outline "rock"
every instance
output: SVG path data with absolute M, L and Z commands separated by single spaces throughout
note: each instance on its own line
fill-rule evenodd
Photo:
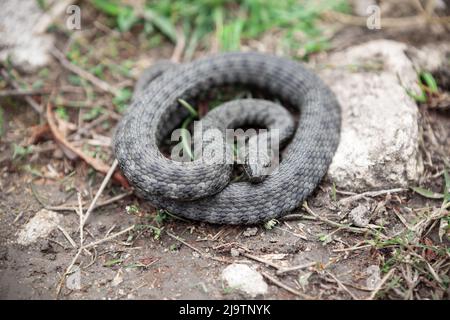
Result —
M 73 273 L 72 273 L 67 277 L 66 282 L 66 287 L 71 290 L 80 290 L 81 288 L 81 271 L 79 267 L 75 267 Z
M 432 72 L 437 70 L 441 67 L 447 65 L 448 59 L 450 55 L 450 43 L 446 42 L 442 42 L 440 43 L 436 43 L 425 45 L 419 48 L 410 47 L 407 51 L 408 56 L 413 63 L 416 70 L 423 71 L 421 70 Z
M 31 0 L 2 0 L 0 15 L 0 60 L 5 61 L 10 57 L 12 63 L 24 71 L 31 72 L 47 64 L 50 60 L 49 52 L 53 45 L 53 38 L 49 35 L 41 33 L 37 25 L 43 16 L 43 12 L 39 7 L 37 1 Z
M 256 227 L 250 227 L 252 228 L 248 228 L 243 232 L 243 236 L 246 237 L 250 237 L 255 236 L 258 232 L 258 228 Z
M 53 230 L 57 228 L 57 225 L 61 223 L 62 219 L 62 215 L 50 210 L 42 209 L 19 230 L 17 242 L 22 245 L 29 245 L 41 238 L 47 237 Z
M 382 75 L 387 74 L 392 75 L 399 79 L 396 85 L 400 85 L 418 94 L 421 92 L 417 82 L 418 76 L 413 63 L 408 56 L 408 52 L 413 49 L 406 44 L 390 40 L 380 39 L 382 40 L 375 40 L 351 47 L 345 50 L 332 54 L 329 58 L 328 63 L 335 66 L 339 69 L 346 71 L 347 74 L 361 74 L 365 75 L 372 74 L 378 74 Z
M 247 296 L 253 298 L 257 297 L 259 295 L 263 295 L 267 293 L 268 287 L 261 274 L 244 264 L 231 264 L 224 269 L 222 273 L 222 278 L 230 288 L 238 290 L 243 293 Z
M 380 272 L 380 268 L 376 265 L 370 265 L 366 270 L 366 275 L 367 273 L 368 277 L 366 280 L 366 287 L 371 290 L 373 290 L 378 286 L 381 281 Z
M 238 257 L 240 254 L 239 250 L 235 249 L 236 248 L 231 248 L 230 253 L 232 257 Z
M 333 54 L 327 62 L 327 67 L 320 71 L 321 78 L 330 86 L 339 101 L 342 109 L 342 125 L 340 143 L 328 172 L 328 176 L 338 188 L 355 191 L 361 191 L 369 189 L 380 189 L 396 187 L 406 187 L 417 180 L 423 169 L 419 148 L 418 109 L 414 101 L 407 93 L 406 89 L 417 93 L 420 89 L 417 84 L 417 75 L 412 62 L 404 52 L 409 48 L 404 44 L 387 40 L 376 40 Z
M 444 1 L 446 0 L 435 0 L 434 3 L 434 7 L 438 10 L 444 10 L 448 8 L 448 4 Z
M 370 212 L 367 207 L 361 204 L 360 204 L 349 212 L 349 217 L 352 224 L 358 227 L 366 227 L 369 223 L 371 218 L 370 216 Z
M 445 1 L 443 0 L 435 0 L 435 8 L 439 10 L 443 10 L 447 9 L 448 6 L 447 5 Z

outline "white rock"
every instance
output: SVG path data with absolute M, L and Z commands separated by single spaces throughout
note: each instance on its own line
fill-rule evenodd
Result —
M 321 77 L 332 89 L 340 103 L 342 110 L 342 125 L 340 143 L 327 175 L 339 188 L 354 191 L 395 187 L 405 187 L 418 178 L 423 169 L 419 148 L 418 109 L 412 98 L 407 94 L 406 89 L 418 92 L 417 76 L 412 63 L 405 54 L 408 46 L 393 41 L 383 40 L 376 40 L 346 50 L 331 56 L 328 62 L 328 67 L 320 72 Z M 373 65 L 379 65 L 381 70 L 373 70 Z
M 0 14 L 0 60 L 5 61 L 9 56 L 14 65 L 25 71 L 30 72 L 47 64 L 50 60 L 49 52 L 53 44 L 53 37 L 47 34 L 39 33 L 36 27 L 43 15 L 42 11 L 35 0 L 2 0 Z
M 410 47 L 407 52 L 414 65 L 416 70 L 425 71 L 429 71 L 431 72 L 436 70 L 443 65 L 447 64 L 450 53 L 450 43 L 446 42 L 442 42 L 438 43 L 428 44 L 418 48 Z
M 28 245 L 34 242 L 40 238 L 47 237 L 53 230 L 57 228 L 57 225 L 61 223 L 62 219 L 62 215 L 50 210 L 42 209 L 21 228 L 18 234 L 17 242 L 22 245 Z
M 440 10 L 444 10 L 448 7 L 445 1 L 443 0 L 435 0 L 435 8 Z
M 380 272 L 380 268 L 376 265 L 370 265 L 366 270 L 368 277 L 366 280 L 366 287 L 371 290 L 373 290 L 378 286 L 381 281 Z
M 389 74 L 399 78 L 397 84 L 402 86 L 419 94 L 421 92 L 417 82 L 417 73 L 412 62 L 408 56 L 408 52 L 411 48 L 407 44 L 391 40 L 380 39 L 367 42 L 360 45 L 353 46 L 345 50 L 335 53 L 329 57 L 329 63 L 342 69 L 346 69 L 347 73 L 378 74 Z M 369 70 L 365 72 L 351 72 L 355 67 L 361 69 Z M 381 67 L 381 71 L 373 70 L 379 63 Z
M 259 295 L 263 295 L 267 293 L 268 287 L 261 274 L 244 264 L 231 264 L 224 269 L 222 273 L 222 278 L 230 288 L 239 290 L 246 295 L 250 297 L 254 298 Z
M 369 212 L 367 207 L 361 204 L 356 207 L 350 211 L 349 216 L 350 219 L 353 225 L 360 227 L 365 227 L 369 224 L 370 220 L 370 212 Z
M 240 254 L 239 250 L 235 249 L 236 248 L 231 248 L 230 253 L 232 257 L 238 257 Z
M 243 236 L 246 237 L 251 237 L 257 235 L 258 231 L 258 228 L 256 227 L 250 227 L 248 228 L 243 232 Z
M 71 290 L 80 290 L 81 288 L 81 271 L 79 267 L 75 267 L 73 273 L 70 274 L 67 278 L 65 282 L 66 283 L 66 287 Z

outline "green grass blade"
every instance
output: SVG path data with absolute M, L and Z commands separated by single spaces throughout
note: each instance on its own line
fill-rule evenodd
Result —
M 138 20 L 138 18 L 135 14 L 133 9 L 130 7 L 124 7 L 120 12 L 118 16 L 117 17 L 117 24 L 119 28 L 120 31 L 124 32 L 129 31 Z
M 421 95 L 418 95 L 411 91 L 412 90 L 407 90 L 407 94 L 417 102 L 424 103 L 428 100 L 427 99 L 426 95 L 424 91 L 422 91 Z
M 185 130 L 183 130 L 181 131 L 181 135 L 183 151 L 187 153 L 191 160 L 195 159 L 194 158 L 191 148 L 191 145 L 189 144 L 189 140 L 187 136 L 188 132 L 188 129 L 187 129 L 190 124 L 194 119 L 193 117 L 187 117 L 183 122 L 181 128 Z
M 113 1 L 109 0 L 93 0 L 92 2 L 93 6 L 97 8 L 99 10 L 108 15 L 114 16 L 118 16 L 122 10 L 121 6 Z
M 188 110 L 192 117 L 198 117 L 198 112 L 186 101 L 182 99 L 178 99 L 179 103 L 183 106 Z
M 147 7 L 144 11 L 144 18 L 150 21 L 157 28 L 167 37 L 172 41 L 172 42 L 177 43 L 177 32 L 175 27 L 168 18 L 164 17 L 164 16 L 159 14 L 155 11 Z
M 446 202 L 450 202 L 450 177 L 448 173 L 447 169 L 444 169 L 444 201 Z
M 437 93 L 438 91 L 438 87 L 436 81 L 433 76 L 430 72 L 424 72 L 421 74 L 421 78 L 422 78 L 424 83 L 432 93 Z
M 411 189 L 415 192 L 423 196 L 424 197 L 431 199 L 441 199 L 445 196 L 442 194 L 433 192 L 433 191 L 420 187 L 412 187 Z

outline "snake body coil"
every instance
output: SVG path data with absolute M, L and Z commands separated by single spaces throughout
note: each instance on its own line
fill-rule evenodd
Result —
M 121 170 L 139 194 L 156 206 L 188 219 L 224 224 L 254 224 L 283 216 L 299 206 L 316 187 L 326 172 L 339 142 L 340 122 L 340 108 L 333 94 L 318 77 L 298 63 L 289 59 L 258 53 L 226 53 L 201 59 L 174 67 L 163 68 L 160 75 L 148 84 L 145 90 L 136 97 L 117 127 L 114 139 L 114 151 Z M 258 183 L 242 182 L 230 183 L 232 164 L 205 164 L 200 160 L 184 163 L 176 162 L 164 156 L 159 149 L 163 139 L 173 131 L 188 114 L 187 110 L 179 104 L 178 99 L 192 99 L 210 89 L 230 85 L 239 85 L 257 89 L 298 110 L 300 115 L 298 124 L 277 171 Z M 230 102 L 239 113 L 212 110 L 216 113 L 214 123 L 234 127 L 249 123 L 269 127 L 276 122 L 277 115 L 284 117 L 276 107 L 270 107 L 274 103 L 263 100 L 244 99 Z M 284 130 L 291 126 L 286 122 Z

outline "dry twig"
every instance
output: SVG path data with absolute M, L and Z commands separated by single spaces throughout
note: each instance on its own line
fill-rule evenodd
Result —
M 119 94 L 119 90 L 116 89 L 106 82 L 98 78 L 92 74 L 77 66 L 72 63 L 65 57 L 63 53 L 56 48 L 51 51 L 53 55 L 61 64 L 65 68 L 90 82 L 97 87 L 103 91 L 110 93 L 116 96 Z
M 290 272 L 308 268 L 316 265 L 318 263 L 316 262 L 310 262 L 304 264 L 291 267 L 282 268 L 277 271 L 276 274 L 279 275 Z
M 269 261 L 245 252 L 241 250 L 239 250 L 241 255 L 242 255 L 248 258 L 262 263 L 266 265 L 274 268 L 278 270 L 282 270 L 284 268 L 270 261 Z
M 97 171 L 106 174 L 108 174 L 110 167 L 98 159 L 93 158 L 87 155 L 82 151 L 74 146 L 68 141 L 58 129 L 56 124 L 52 107 L 51 103 L 47 103 L 47 120 L 49 124 L 52 133 L 56 141 L 72 152 L 78 156 L 91 166 Z M 119 171 L 114 174 L 114 179 L 118 182 L 125 187 L 130 186 L 125 178 Z
M 382 288 L 384 284 L 392 275 L 395 271 L 394 267 L 393 269 L 392 269 L 388 272 L 378 284 L 374 290 L 373 290 L 371 294 L 368 298 L 368 300 L 373 300 L 376 296 L 378 293 Z
M 294 289 L 278 280 L 267 273 L 262 271 L 261 270 L 261 274 L 271 282 L 279 287 L 284 289 L 289 292 L 302 298 L 308 300 L 314 300 L 315 298 L 308 295 L 300 292 L 300 291 Z
M 337 277 L 332 273 L 328 271 L 325 270 L 326 274 L 327 274 L 337 283 L 340 288 L 346 292 L 355 300 L 359 300 L 359 298 L 354 295 Z
M 311 210 L 306 202 L 305 202 L 303 206 L 304 209 L 310 214 L 314 217 L 323 222 L 335 227 L 355 233 L 361 234 L 368 233 L 375 236 L 379 236 L 385 238 L 386 236 L 380 233 L 377 233 L 372 230 L 365 228 L 353 227 L 336 222 L 320 216 L 315 213 Z
M 367 197 L 375 197 L 383 195 L 388 194 L 403 192 L 408 191 L 408 189 L 402 188 L 396 188 L 394 189 L 382 190 L 374 191 L 370 191 L 359 194 L 353 195 L 349 197 L 339 200 L 339 203 L 344 204 L 346 204 Z
M 83 220 L 82 227 L 88 222 L 91 214 L 94 209 L 96 203 L 112 176 L 118 164 L 117 160 L 114 160 L 105 177 L 103 180 L 101 185 L 89 207 L 86 212 L 85 216 Z
M 128 191 L 130 192 L 123 193 L 109 199 L 103 201 L 99 201 L 95 204 L 93 209 L 94 209 L 111 204 L 124 198 L 132 194 L 132 191 Z M 56 211 L 71 211 L 73 210 L 78 212 L 77 209 L 70 205 L 62 205 L 58 206 L 46 206 L 45 208 L 49 210 Z M 84 202 L 83 205 L 83 209 L 85 205 L 85 203 Z

